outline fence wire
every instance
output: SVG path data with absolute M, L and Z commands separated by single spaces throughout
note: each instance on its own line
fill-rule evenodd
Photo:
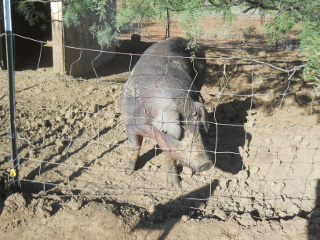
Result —
M 276 65 L 256 59 L 231 56 L 207 57 L 207 79 L 201 91 L 210 119 L 210 132 L 202 134 L 206 149 L 215 166 L 197 176 L 187 167 L 181 168 L 182 190 L 167 188 L 166 183 L 167 172 L 164 165 L 165 157 L 153 139 L 144 139 L 137 169 L 130 177 L 123 172 L 123 165 L 127 158 L 129 145 L 118 105 L 120 94 L 133 66 L 133 56 L 141 56 L 135 53 L 105 52 L 88 49 L 73 48 L 79 51 L 79 57 L 71 64 L 69 72 L 81 57 L 82 51 L 97 51 L 97 58 L 87 61 L 92 67 L 93 78 L 75 78 L 70 75 L 54 74 L 49 66 L 42 68 L 43 49 L 47 43 L 22 36 L 14 35 L 27 41 L 39 42 L 40 47 L 39 56 L 35 70 L 16 71 L 16 118 L 22 188 L 31 192 L 44 192 L 84 196 L 99 196 L 147 208 L 151 205 L 165 204 L 199 210 L 208 216 L 213 216 L 224 219 L 224 215 L 216 210 L 221 210 L 228 214 L 248 214 L 254 219 L 265 219 L 284 218 L 311 213 L 319 198 L 319 177 L 320 153 L 319 98 L 313 89 L 303 82 L 300 70 L 304 65 L 294 66 L 286 60 L 279 60 Z M 8 116 L 6 72 L 1 70 L 0 108 L 1 112 L 0 135 L 0 174 L 10 181 L 10 142 Z M 95 62 L 103 54 L 113 54 L 115 61 L 119 55 L 127 57 L 128 65 L 124 66 L 119 63 L 120 75 L 113 78 L 104 74 L 103 70 L 109 66 L 95 67 Z M 143 91 L 152 91 L 146 86 L 140 86 Z M 170 60 L 179 56 L 161 56 Z

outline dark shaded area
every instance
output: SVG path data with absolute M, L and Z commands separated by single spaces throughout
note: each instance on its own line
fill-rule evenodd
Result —
M 136 171 L 143 168 L 148 161 L 149 161 L 156 156 L 162 153 L 163 152 L 159 147 L 157 144 L 156 148 L 153 148 L 151 149 L 147 152 L 140 156 L 139 157 L 138 161 L 137 161 L 135 169 Z
M 250 96 L 253 92 L 254 96 L 254 103 L 256 108 L 271 116 L 275 110 L 281 107 L 292 105 L 304 110 L 306 115 L 310 115 L 311 107 L 313 114 L 319 114 L 320 110 L 318 104 L 320 97 L 315 95 L 315 90 L 311 84 L 303 80 L 303 68 L 297 70 L 289 80 L 289 76 L 294 72 L 288 73 L 277 70 L 269 66 L 249 61 L 239 60 L 228 60 L 224 61 L 212 59 L 207 59 L 207 78 L 205 83 L 209 88 L 212 86 L 219 86 L 221 89 L 226 80 L 223 74 L 225 72 L 229 81 L 224 92 L 226 94 L 232 94 L 223 96 L 223 102 L 231 101 L 236 97 L 243 95 Z M 266 51 L 263 47 L 259 47 L 256 42 L 253 48 L 247 48 L 243 49 L 243 56 L 268 63 L 283 69 L 291 69 L 306 63 L 296 57 L 290 52 L 283 51 L 278 53 L 274 50 Z M 232 47 L 234 43 L 230 42 L 226 43 L 226 48 L 205 46 L 207 56 L 222 57 L 227 57 L 236 56 L 241 57 L 241 53 L 235 54 L 232 50 L 239 50 L 240 46 L 236 47 Z M 320 123 L 320 115 L 318 119 Z M 215 91 L 212 96 L 216 93 Z
M 148 48 L 155 42 L 145 42 L 141 41 L 139 42 L 128 40 L 121 40 L 119 46 L 117 46 L 116 51 L 117 52 L 112 60 L 104 65 L 100 66 L 96 69 L 95 68 L 96 72 L 99 77 L 104 77 L 127 72 L 131 71 L 139 59 L 141 54 L 143 54 L 147 48 Z M 91 78 L 96 77 L 93 71 L 85 77 Z
M 142 218 L 136 226 L 131 230 L 134 231 L 137 229 L 144 229 L 155 230 L 162 229 L 163 231 L 162 235 L 157 240 L 164 240 L 177 222 L 178 222 L 183 215 L 187 215 L 191 218 L 200 218 L 205 214 L 198 207 L 206 205 L 209 198 L 213 193 L 219 184 L 219 180 L 214 180 L 213 182 L 203 187 L 189 193 L 164 204 L 158 204 L 155 208 L 153 212 L 147 214 L 146 218 Z M 156 223 L 170 220 L 171 225 L 164 228 Z
M 15 69 L 19 71 L 29 69 L 37 69 L 40 55 L 41 55 L 40 67 L 52 67 L 52 47 L 43 46 L 41 43 L 15 36 L 14 39 L 15 65 Z M 12 15 L 12 27 L 13 33 L 40 41 L 48 41 L 52 40 L 51 19 L 50 4 L 46 4 L 40 3 L 35 2 L 34 4 L 36 9 L 43 11 L 44 15 L 47 17 L 47 21 L 40 21 L 34 25 L 30 26 L 29 22 L 25 20 L 24 16 L 16 13 Z
M 249 145 L 251 140 L 251 136 L 244 128 L 244 124 L 248 121 L 246 120 L 247 112 L 251 106 L 251 99 L 248 98 L 242 101 L 240 100 L 235 100 L 228 103 L 221 104 L 217 107 L 214 117 L 214 112 L 209 113 L 211 122 L 217 121 L 217 125 L 211 124 L 209 133 L 208 134 L 204 141 L 206 149 L 210 151 L 209 156 L 210 154 L 212 160 L 216 162 L 214 166 L 228 173 L 236 174 L 240 171 L 245 169 L 242 157 L 239 152 L 239 148 L 245 148 L 246 139 Z M 217 152 L 216 159 L 213 152 Z
M 315 206 L 311 213 L 311 215 L 309 219 L 308 228 L 308 240 L 316 240 L 320 239 L 320 180 L 317 181 L 317 186 L 316 191 L 317 197 L 315 202 Z

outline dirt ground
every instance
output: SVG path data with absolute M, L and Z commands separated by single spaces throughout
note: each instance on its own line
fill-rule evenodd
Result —
M 9 159 L 10 151 L 7 74 L 4 70 L 0 74 L 0 112 L 0 232 L 3 239 L 73 239 L 267 239 L 320 239 L 320 182 L 319 161 L 320 153 L 319 98 L 312 87 L 303 81 L 301 70 L 291 76 L 267 65 L 241 60 L 229 60 L 215 59 L 224 56 L 238 56 L 258 59 L 288 70 L 303 63 L 297 52 L 284 45 L 277 51 L 266 44 L 266 40 L 251 31 L 249 37 L 242 36 L 238 26 L 237 33 L 218 41 L 211 40 L 218 35 L 209 31 L 200 42 L 205 50 L 208 64 L 206 81 L 201 92 L 210 118 L 210 132 L 203 134 L 205 145 L 215 165 L 206 172 L 196 175 L 188 168 L 181 168 L 182 190 L 167 188 L 164 157 L 153 139 L 144 139 L 142 154 L 135 173 L 128 177 L 122 170 L 127 154 L 128 143 L 124 124 L 119 113 L 118 102 L 123 86 L 138 56 L 116 55 L 112 62 L 102 67 L 93 69 L 92 73 L 77 79 L 67 75 L 54 74 L 44 55 L 39 64 L 26 56 L 18 60 L 25 64 L 15 73 L 16 83 L 16 120 L 22 192 L 16 193 L 7 188 L 11 163 Z M 141 32 L 143 42 L 135 44 L 126 39 L 116 51 L 131 53 L 141 53 L 153 42 L 161 39 L 150 37 L 154 26 L 150 26 Z M 129 40 L 130 32 L 122 37 Z M 181 34 L 177 29 L 172 36 Z

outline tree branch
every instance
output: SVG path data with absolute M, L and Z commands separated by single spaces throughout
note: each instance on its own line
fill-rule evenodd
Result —
M 47 4 L 45 3 L 56 2 L 62 2 L 62 0 L 25 0 L 25 2 L 39 2 L 44 3 Z
M 233 6 L 237 6 L 242 4 L 245 3 L 249 4 L 249 7 L 242 12 L 245 13 L 246 13 L 252 9 L 256 9 L 259 8 L 267 10 L 279 10 L 276 6 L 270 5 L 266 5 L 260 0 L 240 0 L 233 2 Z M 222 4 L 217 4 L 212 1 L 213 0 L 208 0 L 208 1 L 212 6 L 217 7 L 222 7 Z

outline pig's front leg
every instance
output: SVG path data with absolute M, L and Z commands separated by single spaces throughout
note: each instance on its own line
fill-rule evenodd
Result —
M 167 166 L 167 183 L 169 187 L 173 187 L 178 189 L 182 189 L 180 181 L 179 176 L 175 162 L 173 159 L 167 156 L 166 158 Z
M 130 129 L 127 129 L 127 131 L 129 143 L 130 144 L 128 153 L 129 155 L 125 163 L 124 164 L 124 172 L 129 175 L 130 175 L 135 171 L 136 163 L 139 157 L 140 153 L 143 137 L 139 135 L 137 135 L 130 131 Z

